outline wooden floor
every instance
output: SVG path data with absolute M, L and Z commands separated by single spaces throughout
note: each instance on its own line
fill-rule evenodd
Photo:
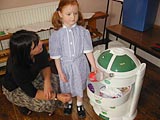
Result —
M 147 63 L 147 68 L 144 81 L 140 98 L 138 106 L 138 114 L 135 120 L 160 120 L 160 68 L 157 67 L 150 63 Z M 78 120 L 76 109 L 76 107 L 75 105 L 73 109 L 73 113 L 71 116 L 67 116 L 63 115 L 63 109 L 61 108 L 56 110 L 55 114 L 54 115 L 49 117 L 47 113 L 38 113 L 34 112 L 29 116 L 25 116 L 21 114 L 20 113 L 15 105 L 11 104 L 5 97 L 2 93 L 1 87 L 0 89 L 0 120 Z M 85 90 L 85 97 L 84 104 L 86 111 L 87 115 L 85 119 L 83 120 L 103 120 L 98 116 L 96 115 L 91 106 L 89 103 L 89 101 Z M 75 100 L 74 98 L 74 102 L 75 104 Z

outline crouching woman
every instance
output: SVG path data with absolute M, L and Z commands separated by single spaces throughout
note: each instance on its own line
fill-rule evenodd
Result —
M 48 55 L 47 51 L 45 47 L 39 39 L 39 36 L 34 32 L 24 30 L 20 30 L 13 34 L 10 39 L 9 44 L 10 50 L 10 54 L 7 63 L 6 70 L 6 74 L 3 80 L 2 81 L 2 89 L 3 93 L 10 102 L 18 106 L 19 106 L 20 110 L 23 114 L 28 115 L 33 111 L 40 112 L 48 112 L 50 116 L 55 110 L 56 108 L 57 99 L 58 100 L 64 103 L 68 102 L 71 98 L 70 94 L 60 94 L 58 90 L 59 87 L 58 80 L 51 72 L 50 65 L 50 63 L 48 59 Z

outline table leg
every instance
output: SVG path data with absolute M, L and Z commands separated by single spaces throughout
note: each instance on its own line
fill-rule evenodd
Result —
M 107 29 L 106 31 L 106 38 L 104 39 L 105 49 L 108 49 L 108 44 L 110 40 L 109 39 L 109 33 Z
M 136 48 L 138 47 L 134 46 L 134 53 L 136 56 Z

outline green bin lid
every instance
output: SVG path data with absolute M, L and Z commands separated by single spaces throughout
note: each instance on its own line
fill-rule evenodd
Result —
M 105 69 L 107 69 L 110 61 L 113 55 L 113 54 L 110 53 L 110 49 L 109 51 L 105 51 L 101 53 L 97 60 L 98 64 Z
M 113 63 L 110 63 L 111 60 L 114 55 L 115 54 L 110 53 L 110 49 L 109 51 L 105 51 L 101 53 L 97 60 L 98 63 L 102 68 L 107 69 L 108 69 L 109 63 L 110 64 L 112 64 L 110 69 L 109 67 L 109 71 L 110 70 L 114 72 L 127 72 L 133 70 L 137 67 L 135 63 L 127 54 L 121 55 L 122 56 L 117 55 L 114 60 Z

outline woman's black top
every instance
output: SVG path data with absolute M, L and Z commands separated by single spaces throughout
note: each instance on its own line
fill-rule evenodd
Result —
M 44 46 L 43 49 L 43 51 L 39 54 L 34 56 L 35 60 L 30 66 L 31 67 L 25 68 L 23 66 L 23 68 L 17 65 L 13 64 L 11 59 L 9 56 L 7 63 L 6 73 L 5 78 L 6 79 L 2 80 L 2 84 L 8 91 L 12 91 L 19 87 L 29 96 L 31 97 L 35 97 L 37 90 L 33 85 L 32 83 L 43 68 L 50 66 L 50 64 L 48 58 L 48 53 Z

